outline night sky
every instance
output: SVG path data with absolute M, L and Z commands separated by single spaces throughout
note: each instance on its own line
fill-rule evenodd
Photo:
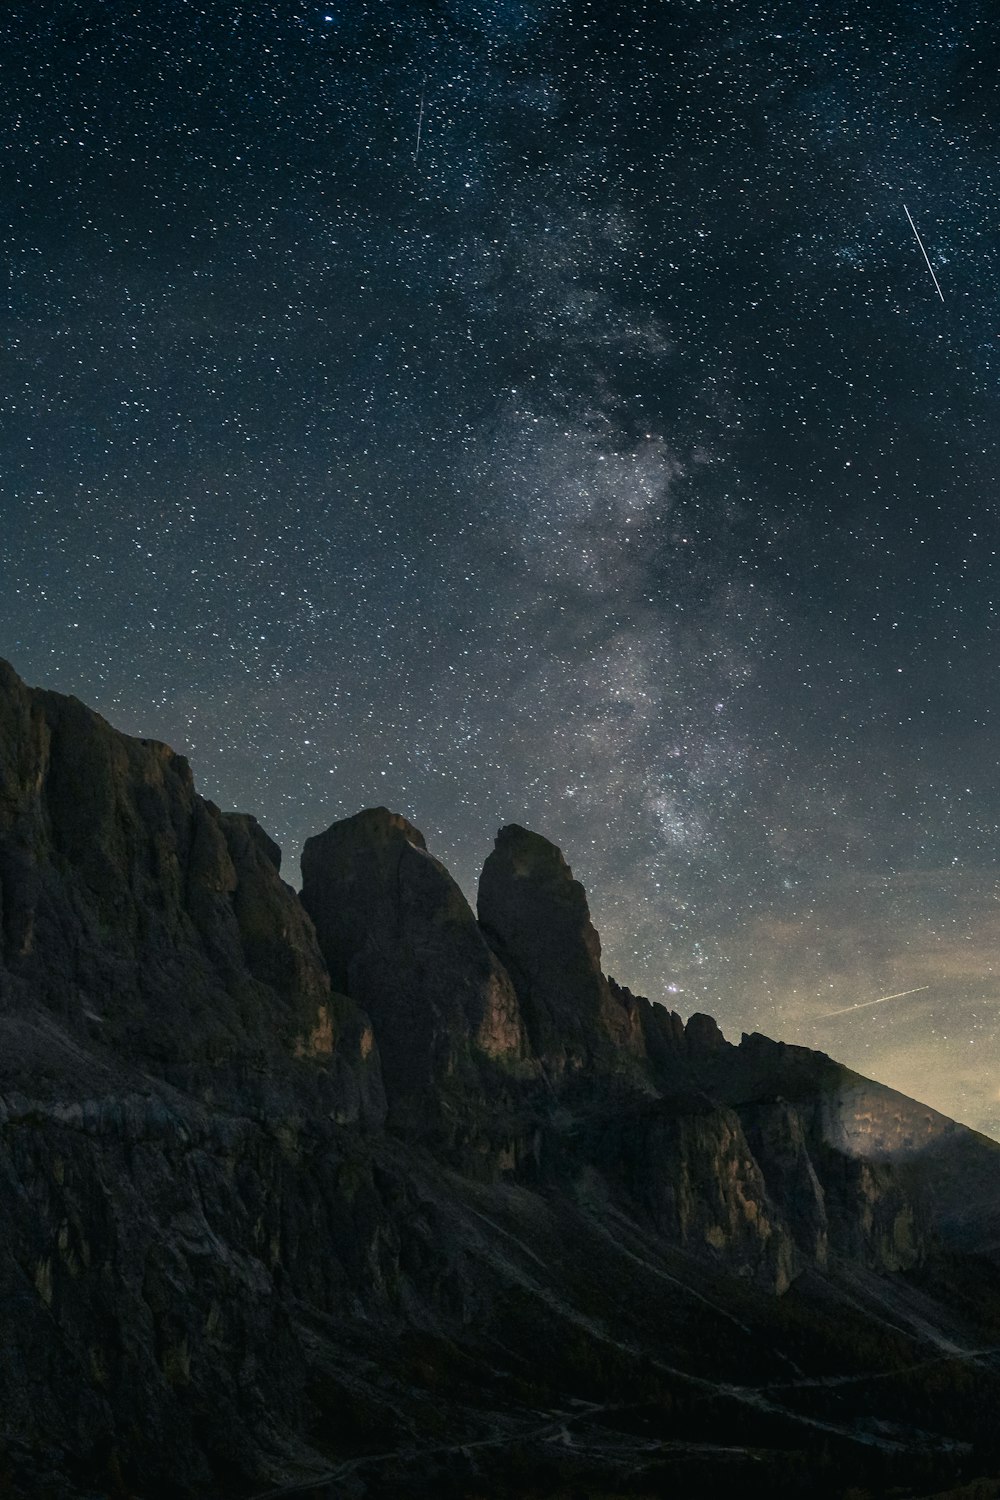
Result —
M 730 1037 L 754 1029 L 821 1049 L 976 1126 L 1000 1135 L 998 548 L 1000 131 L 1000 34 L 993 4 L 559 0 L 340 0 L 335 4 L 52 3 L 7 7 L 0 22 L 0 225 L 5 293 L 0 556 L 0 650 L 29 681 L 79 695 L 123 730 L 166 740 L 191 757 L 200 791 L 261 817 L 294 880 L 303 838 L 363 806 L 384 803 L 412 818 L 470 895 L 499 825 L 521 821 L 559 842 L 588 890 L 609 973 L 683 1013 L 710 1010 Z M 940 298 L 903 206 L 911 213 L 944 296 Z

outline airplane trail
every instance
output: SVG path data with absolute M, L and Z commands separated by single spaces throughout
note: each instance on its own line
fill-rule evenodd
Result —
M 911 215 L 905 203 L 903 207 L 922 253 L 934 284 L 941 301 L 945 300 L 933 268 L 921 238 Z
M 817 1019 L 828 1019 L 850 1013 L 860 1009 L 866 1008 L 899 998 L 929 990 L 930 986 L 925 985 L 906 991 L 898 992 L 866 1002 L 859 1002 L 854 1005 L 826 1013 Z

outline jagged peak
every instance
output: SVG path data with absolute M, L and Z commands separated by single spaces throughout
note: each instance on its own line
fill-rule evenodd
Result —
M 332 979 L 371 1014 L 391 1102 L 436 1113 L 434 1098 L 444 1081 L 461 1076 L 474 1080 L 474 1058 L 481 1053 L 506 1063 L 520 1061 L 526 1051 L 524 1033 L 512 982 L 486 941 L 461 890 L 444 866 L 429 853 L 423 835 L 404 817 L 379 806 L 340 821 L 307 842 L 302 853 L 302 902 L 313 921 Z
M 307 840 L 306 849 L 327 844 L 380 846 L 403 840 L 421 850 L 426 851 L 427 845 L 423 834 L 403 815 L 382 805 L 362 810 L 346 818 L 335 821 L 325 830 Z
M 541 923 L 546 925 L 546 938 L 552 937 L 551 923 L 557 931 L 572 932 L 585 951 L 587 966 L 600 971 L 601 946 L 598 934 L 592 922 L 585 889 L 574 875 L 560 848 L 544 836 L 516 824 L 502 826 L 496 837 L 494 848 L 484 864 L 479 883 L 478 902 L 480 921 L 506 943 L 516 930 L 523 938 L 533 934 L 542 939 Z
M 706 1013 L 695 1012 L 689 1017 L 685 1027 L 685 1036 L 690 1049 L 699 1052 L 713 1052 L 721 1050 L 729 1045 L 715 1019 Z
M 495 838 L 494 850 L 503 854 L 510 860 L 512 873 L 519 878 L 548 876 L 558 880 L 573 879 L 571 869 L 561 849 L 544 836 L 517 823 L 511 823 L 501 827 Z

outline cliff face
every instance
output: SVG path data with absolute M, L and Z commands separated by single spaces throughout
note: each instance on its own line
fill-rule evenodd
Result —
M 383 808 L 358 814 L 308 841 L 301 898 L 279 878 L 280 852 L 251 816 L 224 814 L 195 793 L 187 763 L 163 745 L 121 736 L 77 701 L 30 689 L 0 663 L 0 1306 L 0 1488 L 16 1496 L 233 1495 L 330 1473 L 331 1493 L 442 1493 L 484 1442 L 501 1457 L 528 1447 L 561 1464 L 569 1447 L 544 1415 L 567 1401 L 609 1486 L 647 1461 L 622 1430 L 606 1445 L 607 1412 L 656 1406 L 660 1464 L 702 1426 L 685 1426 L 689 1394 L 753 1437 L 766 1406 L 786 1445 L 844 1428 L 806 1409 L 827 1361 L 860 1360 L 888 1394 L 908 1338 L 954 1349 L 986 1343 L 987 1328 L 968 1319 L 981 1260 L 963 1260 L 961 1306 L 932 1279 L 942 1255 L 989 1252 L 1000 1219 L 997 1152 L 966 1131 L 815 1054 L 752 1036 L 731 1047 L 710 1017 L 681 1018 L 606 979 L 585 895 L 557 848 L 518 826 L 502 830 L 482 874 L 478 918 L 415 828 Z M 796 1371 L 794 1400 L 760 1395 Z
M 517 998 L 508 975 L 491 952 L 462 893 L 443 866 L 428 853 L 423 836 L 404 819 L 381 808 L 358 814 L 306 842 L 302 862 L 302 904 L 313 920 L 322 952 L 334 981 L 370 1012 L 376 1029 L 390 1098 L 398 1109 L 419 1100 L 427 1109 L 452 1081 L 474 1085 L 476 1056 L 514 1069 L 526 1056 L 526 1037 Z
M 152 1066 L 163 1080 L 188 1086 L 245 1087 L 266 1070 L 285 1076 L 292 1056 L 313 1061 L 312 1083 L 346 1115 L 381 1114 L 381 1085 L 377 1065 L 365 1065 L 372 1035 L 354 1005 L 334 993 L 310 923 L 295 894 L 279 877 L 280 852 L 251 816 L 225 815 L 195 793 L 189 765 L 163 744 L 123 737 L 77 701 L 26 689 L 6 664 L 0 664 L 0 979 L 5 1026 L 27 1037 L 41 1029 L 52 1037 L 53 1065 L 79 1081 L 75 1047 L 106 1063 Z M 12 1040 L 0 1053 L 0 1082 L 40 1083 L 35 1061 Z
M 633 1012 L 614 994 L 600 968 L 601 949 L 582 885 L 576 881 L 560 850 L 540 836 L 514 825 L 502 829 L 483 868 L 479 887 L 478 914 L 484 933 L 512 976 L 534 1051 L 553 1075 L 574 1068 L 616 1068 L 628 1063 L 630 1054 L 641 1050 L 641 1038 Z

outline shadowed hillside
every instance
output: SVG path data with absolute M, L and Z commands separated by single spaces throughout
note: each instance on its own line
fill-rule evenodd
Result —
M 483 869 L 477 914 L 407 820 L 380 807 L 333 825 L 305 846 L 301 898 L 279 878 L 280 852 L 251 816 L 223 813 L 195 793 L 188 764 L 162 744 L 123 737 L 77 701 L 30 689 L 0 663 L 0 1394 L 0 1492 L 18 1497 L 327 1495 L 542 1496 L 930 1494 L 1000 1472 L 995 1416 L 1000 1400 L 1000 1147 L 821 1055 L 752 1035 L 733 1047 L 708 1016 L 680 1017 L 606 978 L 584 891 L 553 844 L 516 825 L 501 830 Z

